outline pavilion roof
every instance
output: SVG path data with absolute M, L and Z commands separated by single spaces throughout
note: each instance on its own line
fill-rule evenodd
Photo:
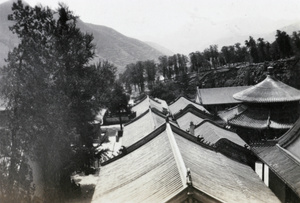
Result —
M 222 118 L 230 125 L 238 126 L 246 128 L 261 129 L 265 129 L 269 128 L 276 129 L 288 129 L 292 127 L 294 123 L 290 118 L 291 117 L 290 112 L 281 112 L 280 109 L 274 109 L 273 108 L 271 112 L 268 108 L 258 108 L 250 107 L 246 105 L 240 105 L 235 107 L 221 113 L 218 115 Z
M 158 128 L 143 139 L 128 147 L 126 154 L 122 154 L 102 166 L 100 170 L 99 177 L 92 200 L 92 202 L 172 202 L 178 195 L 183 193 L 187 196 L 187 189 L 192 189 L 194 194 L 200 202 L 204 201 L 204 197 L 214 202 L 280 202 L 277 198 L 271 191 L 259 178 L 251 168 L 246 165 L 233 160 L 213 150 L 208 146 L 197 142 L 195 137 L 168 123 L 166 123 Z
M 284 102 L 299 101 L 300 99 L 300 91 L 292 87 L 285 84 L 274 77 L 275 76 L 268 75 L 263 81 L 249 88 L 235 94 L 233 96 L 236 100 L 244 102 L 257 103 L 267 103 Z

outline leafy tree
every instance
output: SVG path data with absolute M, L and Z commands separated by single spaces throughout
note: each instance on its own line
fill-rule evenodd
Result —
M 155 62 L 152 60 L 148 60 L 143 62 L 145 63 L 143 64 L 145 69 L 146 75 L 147 80 L 149 89 L 152 89 L 155 79 L 156 74 L 156 70 L 157 70 Z
M 150 93 L 150 96 L 162 99 L 169 103 L 175 100 L 179 94 L 178 89 L 174 84 L 173 82 L 168 82 L 166 83 L 160 82 L 156 84 L 155 84 L 153 88 Z
M 259 62 L 259 59 L 257 46 L 255 40 L 254 41 L 253 37 L 250 36 L 248 41 L 247 39 L 245 42 L 245 44 L 249 50 L 250 54 L 252 58 L 252 61 L 255 63 Z
M 187 73 L 187 69 L 188 57 L 182 54 L 177 54 L 178 64 L 179 68 L 179 72 L 182 73 L 180 74 Z
M 92 35 L 82 33 L 76 25 L 77 19 L 65 5 L 59 5 L 56 15 L 51 9 L 38 6 L 33 7 L 25 6 L 20 0 L 12 6 L 13 14 L 8 18 L 16 23 L 10 29 L 20 38 L 20 43 L 8 56 L 7 61 L 8 65 L 2 69 L 4 84 L 2 92 L 8 101 L 9 119 L 8 134 L 10 142 L 9 151 L 10 164 L 7 173 L 6 198 L 13 198 L 22 190 L 20 176 L 20 164 L 26 166 L 26 161 L 21 154 L 27 154 L 29 158 L 37 162 L 41 168 L 41 175 L 43 179 L 45 202 L 54 202 L 61 201 L 70 183 L 70 174 L 84 163 L 77 162 L 76 157 L 81 150 L 73 151 L 82 147 L 91 147 L 91 140 L 92 132 L 90 123 L 106 100 L 102 98 L 107 92 L 102 87 L 108 87 L 112 80 L 112 73 L 97 66 L 90 66 L 89 62 L 94 56 L 92 40 Z M 109 74 L 111 81 L 103 82 Z M 24 168 L 26 173 L 30 174 L 30 170 Z M 72 149 L 71 144 L 78 147 Z
M 278 30 L 276 32 L 276 42 L 277 42 L 281 57 L 282 58 L 291 57 L 293 53 L 292 51 L 291 40 L 289 36 L 286 32 Z
M 168 57 L 164 55 L 165 56 L 161 56 L 158 58 L 159 62 L 158 66 L 160 71 L 160 72 L 164 75 L 162 76 L 166 78 L 168 74 Z
M 259 61 L 262 62 L 266 60 L 266 45 L 263 38 L 258 38 L 258 51 Z
M 292 40 L 294 47 L 295 52 L 297 52 L 299 56 L 300 50 L 300 31 L 297 32 L 293 32 L 292 35 Z

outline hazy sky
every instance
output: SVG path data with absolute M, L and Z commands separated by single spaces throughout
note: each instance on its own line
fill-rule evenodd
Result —
M 54 9 L 57 8 L 58 2 L 63 2 L 67 4 L 71 10 L 85 22 L 108 26 L 127 36 L 135 38 L 144 41 L 151 41 L 159 44 L 167 48 L 176 53 L 188 53 L 198 50 L 202 51 L 204 48 L 222 38 L 264 33 L 268 33 L 284 26 L 290 24 L 300 21 L 300 0 L 44 0 L 27 0 L 26 2 L 33 6 L 39 3 L 46 5 Z M 6 0 L 0 0 L 1 3 Z

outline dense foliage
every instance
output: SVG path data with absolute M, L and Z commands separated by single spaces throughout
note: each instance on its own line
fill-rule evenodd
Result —
M 107 62 L 100 63 L 93 65 L 89 64 L 94 55 L 93 35 L 82 33 L 76 25 L 77 17 L 64 5 L 60 4 L 56 12 L 50 9 L 39 6 L 32 7 L 26 6 L 20 0 L 12 5 L 13 12 L 8 18 L 15 23 L 10 29 L 20 38 L 20 44 L 9 53 L 7 59 L 7 65 L 1 69 L 2 81 L 2 93 L 7 102 L 7 112 L 9 120 L 5 130 L 1 130 L 0 153 L 1 157 L 0 176 L 0 202 L 30 202 L 32 193 L 34 189 L 32 183 L 32 173 L 42 181 L 44 198 L 44 202 L 61 202 L 70 191 L 71 187 L 70 176 L 72 172 L 79 170 L 90 165 L 93 158 L 93 143 L 94 131 L 92 123 L 100 108 L 107 105 L 110 101 L 106 98 L 110 95 L 115 78 L 115 67 Z M 28 160 L 32 161 L 38 165 L 39 170 L 32 168 Z
M 127 89 L 131 91 L 132 87 L 138 86 L 141 93 L 148 87 L 152 96 L 163 98 L 168 101 L 172 101 L 176 94 L 187 95 L 192 92 L 189 87 L 193 86 L 216 87 L 222 85 L 229 86 L 237 84 L 241 85 L 240 81 L 234 81 L 238 79 L 231 78 L 224 82 L 226 79 L 225 74 L 219 78 L 218 69 L 224 69 L 236 67 L 247 67 L 264 62 L 272 66 L 272 61 L 276 61 L 281 59 L 285 60 L 293 56 L 299 57 L 300 51 L 300 31 L 294 33 L 290 36 L 284 31 L 277 30 L 274 42 L 270 43 L 261 38 L 255 39 L 250 35 L 244 46 L 239 43 L 228 46 L 223 46 L 219 52 L 217 45 L 211 45 L 202 51 L 191 52 L 188 57 L 182 54 L 175 54 L 171 56 L 160 56 L 156 62 L 151 61 L 151 66 L 147 65 L 150 61 L 140 61 L 135 64 L 128 64 L 125 71 L 120 77 L 122 82 L 126 84 Z M 256 79 L 252 79 L 252 75 L 256 73 L 250 68 L 243 70 L 245 77 L 243 84 L 255 84 Z M 293 81 L 297 81 L 297 76 L 294 77 Z

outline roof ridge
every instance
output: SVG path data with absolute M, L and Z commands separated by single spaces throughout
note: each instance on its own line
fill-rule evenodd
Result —
M 154 118 L 153 113 L 151 109 L 152 108 L 149 108 L 149 112 L 151 116 L 152 120 L 151 118 L 153 125 L 153 129 L 156 129 L 157 125 L 156 119 Z
M 166 128 L 167 134 L 169 141 L 177 166 L 182 181 L 183 187 L 186 187 L 187 178 L 186 176 L 187 172 L 187 168 L 186 167 L 182 156 L 177 143 L 174 136 L 173 132 L 169 123 L 166 123 Z
M 172 117 L 178 118 L 182 117 L 185 114 L 189 112 L 194 114 L 195 115 L 199 117 L 200 117 L 200 116 L 195 114 L 201 114 L 201 116 L 205 117 L 207 117 L 213 119 L 213 115 L 210 114 L 198 108 L 193 104 L 192 105 L 191 103 L 187 105 L 182 109 L 176 113 L 171 115 L 174 116 Z M 205 109 L 204 106 L 203 108 Z M 201 106 L 200 104 L 199 106 Z

